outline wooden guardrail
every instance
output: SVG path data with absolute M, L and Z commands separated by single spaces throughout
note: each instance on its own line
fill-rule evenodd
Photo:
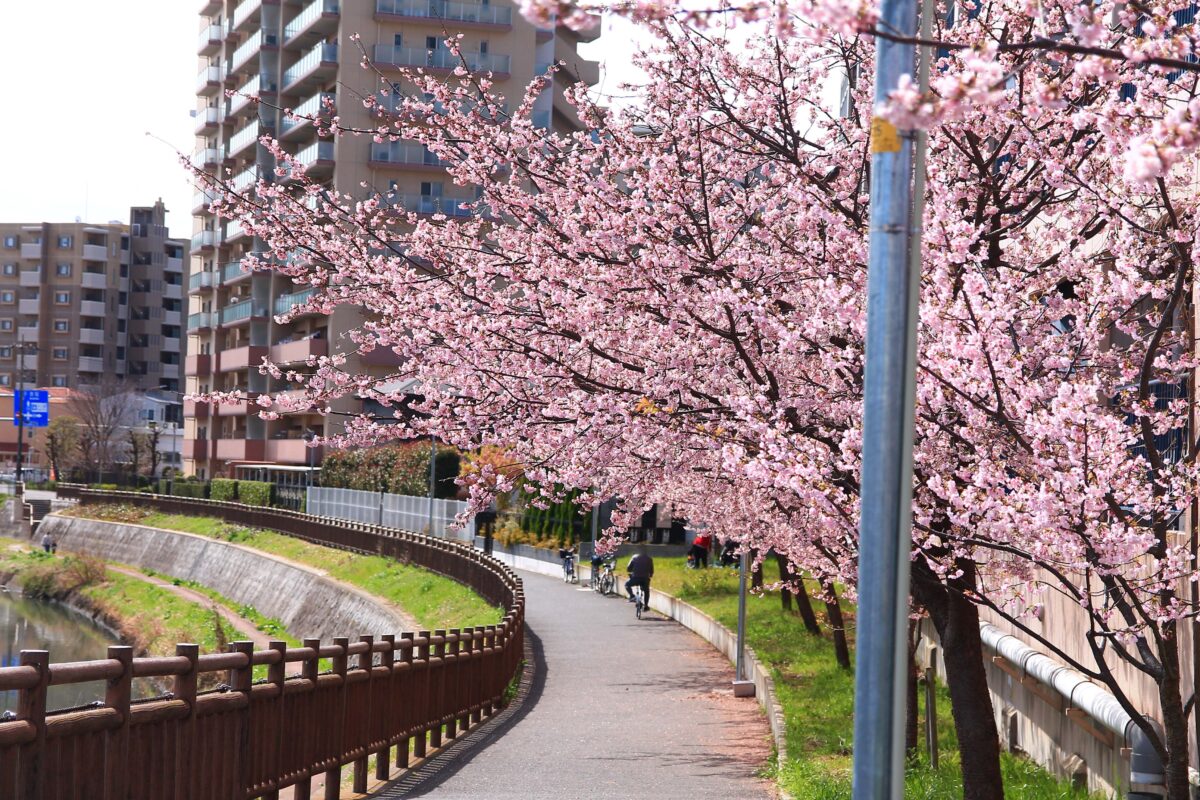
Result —
M 355 791 L 366 791 L 368 756 L 376 755 L 376 777 L 387 778 L 393 750 L 396 766 L 408 766 L 410 752 L 418 758 L 495 712 L 520 665 L 523 651 L 524 597 L 519 578 L 502 564 L 465 545 L 411 533 L 285 511 L 186 498 L 60 487 L 59 494 L 77 497 L 81 503 L 132 502 L 170 513 L 199 514 L 297 536 L 320 544 L 389 557 L 430 569 L 466 584 L 506 613 L 501 624 L 462 630 L 405 632 L 337 638 L 330 644 L 307 638 L 299 649 L 274 641 L 267 650 L 255 651 L 251 642 L 234 642 L 227 653 L 200 654 L 195 644 L 179 644 L 173 657 L 134 658 L 130 647 L 110 647 L 104 660 L 53 664 L 47 651 L 22 651 L 19 666 L 0 668 L 0 690 L 20 692 L 15 718 L 0 722 L 0 797 L 24 800 L 222 800 L 278 797 L 280 788 L 295 787 L 295 798 L 310 798 L 313 778 L 324 774 L 326 800 L 338 798 L 342 766 L 352 765 Z M 53 713 L 46 708 L 48 686 L 105 680 L 104 701 L 88 708 Z M 133 678 L 156 678 L 173 684 L 169 695 L 147 701 L 132 701 Z M 218 691 L 198 692 L 200 675 L 218 672 L 226 678 Z M 265 681 L 252 680 L 255 665 L 267 665 Z M 329 659 L 333 669 L 319 672 L 320 659 Z M 288 674 L 288 665 L 299 665 L 299 674 Z

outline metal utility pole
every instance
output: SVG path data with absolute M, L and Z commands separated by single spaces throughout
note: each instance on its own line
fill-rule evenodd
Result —
M 914 136 L 900 134 L 892 124 L 876 116 L 871 125 L 870 222 L 859 561 L 853 791 L 854 800 L 901 800 L 904 788 L 905 671 L 911 537 L 911 496 L 917 304 L 919 272 L 912 257 L 913 213 L 913 172 Z M 900 76 L 914 74 L 915 46 L 876 38 L 875 100 L 877 108 L 897 86 Z M 917 31 L 918 0 L 883 0 L 878 28 L 911 40 Z
M 429 535 L 434 536 L 433 522 L 434 514 L 435 485 L 436 479 L 435 473 L 436 461 L 436 440 L 435 436 L 431 434 L 430 440 L 431 446 L 430 457 L 429 480 L 428 528 Z
M 745 628 L 747 579 L 749 556 L 749 550 L 745 548 L 741 554 L 739 566 L 739 598 L 738 611 L 735 674 L 733 685 L 735 697 L 752 697 L 755 693 L 755 685 L 753 681 L 748 679 L 745 661 Z
M 29 347 L 29 342 L 22 341 L 17 344 L 17 349 L 20 353 L 17 372 L 17 388 L 14 394 L 14 416 L 17 420 L 18 430 L 18 439 L 16 453 L 15 480 L 18 485 L 23 481 L 24 435 L 25 422 L 24 393 L 25 360 Z

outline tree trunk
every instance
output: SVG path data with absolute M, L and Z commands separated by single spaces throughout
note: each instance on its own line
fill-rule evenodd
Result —
M 852 669 L 842 613 L 834 585 L 826 581 L 822 581 L 821 585 L 825 596 L 825 603 L 827 614 L 833 637 L 837 662 L 840 667 L 847 670 Z
M 750 557 L 752 562 L 751 575 L 751 588 L 755 590 L 761 590 L 764 582 L 763 575 L 763 571 L 761 562 L 758 558 L 758 551 L 752 551 Z
M 807 631 L 813 635 L 820 636 L 821 630 L 805 588 L 802 576 L 793 571 L 790 564 L 785 556 L 775 553 L 780 572 L 781 579 L 786 583 L 782 593 L 783 610 L 791 611 L 793 598 L 799 614 Z M 793 586 L 790 590 L 787 585 Z
M 1179 665 L 1178 626 L 1175 622 L 1164 623 L 1162 652 L 1163 678 L 1158 687 L 1163 714 L 1164 743 L 1167 749 L 1167 759 L 1164 765 L 1168 800 L 1189 800 L 1190 794 L 1188 775 L 1189 753 L 1189 730 L 1180 690 L 1181 686 Z
M 917 602 L 927 610 L 939 635 L 951 702 L 951 710 L 960 750 L 964 800 L 1004 800 L 1003 783 L 1000 767 L 1000 744 L 987 682 L 977 607 L 964 597 L 975 591 L 976 564 L 963 560 L 958 563 L 962 573 L 948 588 L 919 561 L 914 563 L 913 590 Z

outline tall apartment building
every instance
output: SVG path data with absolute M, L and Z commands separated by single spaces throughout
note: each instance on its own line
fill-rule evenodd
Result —
M 261 177 L 275 181 L 273 157 L 257 140 L 266 133 L 275 136 L 311 176 L 338 192 L 360 197 L 376 192 L 417 213 L 465 214 L 457 205 L 472 196 L 453 186 L 434 157 L 421 146 L 404 142 L 377 144 L 364 137 L 322 140 L 309 122 L 287 118 L 281 108 L 314 115 L 332 101 L 343 124 L 362 128 L 376 125 L 361 98 L 381 91 L 378 75 L 361 67 L 360 45 L 382 71 L 414 66 L 449 77 L 460 61 L 443 45 L 448 33 L 464 33 L 462 52 L 470 68 L 493 73 L 498 90 L 513 99 L 555 59 L 567 63 L 553 89 L 538 100 L 534 123 L 565 130 L 579 124 L 561 90 L 576 81 L 596 82 L 598 65 L 579 57 L 575 48 L 588 35 L 531 25 L 505 0 L 312 0 L 306 3 L 259 0 L 202 0 L 200 14 L 196 166 L 228 176 L 234 188 L 245 189 Z M 295 363 L 342 346 L 342 334 L 361 320 L 354 309 L 339 309 L 329 316 L 310 315 L 282 325 L 273 318 L 304 300 L 309 294 L 279 275 L 242 273 L 239 259 L 261 246 L 235 222 L 218 221 L 209 210 L 210 198 L 200 191 L 194 198 L 195 234 L 191 242 L 186 392 L 243 390 L 247 395 L 289 388 L 271 382 L 255 368 L 266 355 L 277 363 Z M 343 415 L 289 414 L 277 421 L 263 421 L 246 402 L 218 407 L 185 404 L 184 472 L 208 477 L 232 473 L 238 464 L 271 463 L 302 466 L 314 457 L 303 439 L 336 432 Z M 333 411 L 358 414 L 362 402 L 347 397 Z M 354 355 L 350 368 L 387 369 L 386 360 L 364 364 Z M 246 99 L 245 93 L 262 97 L 260 105 Z
M 97 383 L 106 375 L 124 379 L 139 391 L 164 387 L 178 392 L 183 341 L 180 336 L 180 309 L 186 241 L 169 239 L 165 225 L 166 210 L 160 200 L 154 206 L 132 208 L 130 223 L 62 223 L 0 224 L 0 387 L 71 387 Z

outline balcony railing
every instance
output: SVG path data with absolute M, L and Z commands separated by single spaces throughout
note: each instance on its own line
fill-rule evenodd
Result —
M 448 2 L 444 0 L 376 0 L 376 13 L 399 16 L 420 17 L 482 24 L 501 25 L 510 25 L 512 12 L 511 7 L 471 2 Z
M 426 48 L 377 44 L 374 50 L 374 59 L 377 64 L 403 66 L 427 67 L 453 70 L 465 63 L 469 70 L 478 72 L 485 71 L 500 73 L 508 73 L 510 68 L 510 59 L 509 55 L 462 52 L 457 56 L 449 50 L 441 48 L 431 49 Z
M 447 163 L 431 152 L 422 144 L 407 142 L 385 142 L 383 143 L 372 143 L 370 153 L 370 161 L 380 163 L 415 165 L 441 167 Z
M 211 66 L 202 70 L 199 74 L 197 80 L 197 93 L 208 93 L 223 81 L 224 76 L 224 72 L 220 66 Z
M 108 258 L 108 248 L 104 245 L 88 244 L 84 244 L 82 250 L 82 256 L 85 260 L 100 261 L 106 261 Z
M 278 44 L 277 35 L 266 31 L 260 30 L 251 36 L 235 50 L 231 60 L 231 70 L 236 71 L 252 57 L 258 53 L 263 47 L 271 47 Z
M 191 162 L 194 167 L 203 168 L 221 163 L 224 157 L 222 148 L 206 148 L 199 151 L 193 155 Z
M 223 283 L 228 284 L 249 277 L 252 273 L 243 271 L 241 261 L 235 261 L 223 265 L 221 269 L 221 278 Z
M 20 270 L 19 285 L 23 287 L 27 287 L 40 286 L 42 279 L 42 272 L 40 268 L 34 268 L 30 269 L 24 269 Z
M 202 190 L 194 193 L 192 209 L 195 211 L 203 210 L 209 207 L 213 201 L 220 197 L 218 193 Z
M 287 134 L 292 130 L 311 123 L 311 118 L 320 118 L 331 115 L 336 95 L 331 92 L 321 92 L 309 98 L 296 107 L 290 115 L 283 118 L 281 125 L 281 134 Z
M 215 277 L 212 271 L 205 270 L 192 275 L 189 279 L 189 291 L 195 291 L 212 287 L 215 283 Z
M 103 358 L 82 356 L 78 360 L 78 367 L 81 372 L 93 372 L 97 373 L 105 371 L 104 362 Z
M 243 0 L 236 8 L 232 16 L 232 28 L 237 29 L 252 15 L 260 9 L 261 5 L 261 0 Z
M 303 33 L 324 17 L 333 17 L 338 15 L 340 11 L 338 0 L 314 0 L 295 17 L 285 28 L 284 41 L 289 41 Z
M 206 230 L 198 233 L 193 236 L 191 242 L 191 250 L 194 252 L 204 248 L 213 247 L 219 244 L 220 238 L 218 232 L 211 230 Z
M 189 315 L 187 323 L 187 331 L 193 332 L 205 329 L 211 328 L 213 324 L 213 314 L 209 312 L 200 312 Z
M 311 74 L 324 64 L 336 64 L 338 60 L 338 48 L 337 44 L 321 43 L 316 46 L 285 72 L 283 82 L 285 87 L 295 84 Z
M 277 315 L 285 314 L 293 308 L 308 301 L 316 292 L 316 288 L 310 288 L 296 292 L 279 296 L 275 301 L 274 306 L 274 313 Z
M 86 289 L 103 289 L 107 288 L 108 282 L 108 277 L 106 273 L 100 272 L 92 272 L 84 271 L 81 276 L 81 286 Z
M 232 220 L 227 223 L 225 237 L 225 242 L 232 242 L 240 238 L 246 234 L 246 231 L 241 220 Z
M 82 300 L 80 303 L 80 315 L 91 317 L 105 317 L 108 311 L 105 302 L 93 300 Z
M 231 188 L 235 191 L 240 192 L 244 192 L 256 184 L 259 178 L 258 166 L 254 166 L 245 170 L 234 178 L 230 183 Z
M 224 38 L 224 32 L 222 26 L 217 24 L 212 24 L 205 27 L 200 33 L 198 40 L 198 52 L 203 55 L 208 55 L 219 49 L 220 45 Z
M 474 203 L 472 199 L 425 195 L 398 194 L 381 197 L 381 202 L 406 211 L 422 214 L 442 214 L 448 217 L 455 217 L 464 218 L 473 216 L 476 212 L 469 208 L 459 208 L 463 204 Z
M 221 108 L 217 107 L 209 107 L 197 112 L 197 120 L 195 128 L 196 132 L 202 131 L 206 128 L 213 127 L 221 124 L 223 117 Z
M 300 168 L 306 171 L 321 162 L 332 162 L 334 158 L 334 142 L 315 142 L 296 154 L 295 159 Z
M 248 147 L 255 145 L 264 132 L 264 127 L 258 119 L 252 119 L 249 123 L 234 134 L 230 141 L 229 152 L 232 157 L 236 157 Z
M 247 299 L 221 309 L 220 314 L 220 323 L 224 325 L 240 322 L 256 317 L 266 316 L 264 310 L 255 303 L 253 299 Z
M 252 98 L 264 94 L 272 94 L 278 92 L 278 86 L 270 76 L 261 74 L 255 76 L 242 87 L 236 90 L 229 103 L 229 114 L 236 114 L 250 103 Z

